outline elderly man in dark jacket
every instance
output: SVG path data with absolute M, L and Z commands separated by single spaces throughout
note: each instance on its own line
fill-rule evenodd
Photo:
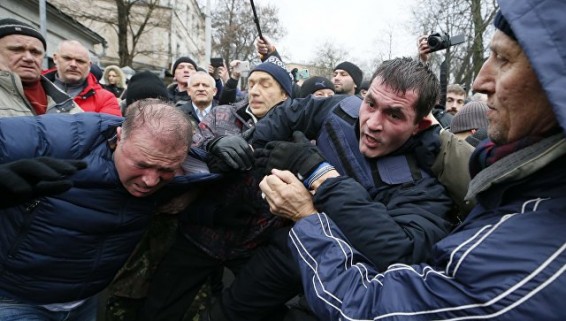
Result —
M 64 193 L 47 197 L 42 189 L 32 181 L 28 200 L 6 205 L 3 200 L 0 215 L 0 320 L 37 319 L 96 320 L 96 301 L 93 297 L 109 284 L 118 270 L 125 262 L 149 224 L 156 205 L 170 198 L 175 187 L 180 189 L 192 186 L 193 182 L 215 178 L 215 174 L 185 174 L 181 167 L 187 158 L 192 131 L 190 122 L 178 108 L 158 100 L 144 100 L 131 105 L 126 119 L 104 114 L 82 113 L 71 115 L 47 115 L 35 117 L 13 117 L 0 119 L 0 158 L 3 163 L 13 164 L 21 159 L 43 156 L 84 161 L 89 166 L 69 178 L 72 187 L 58 184 L 57 190 Z M 56 170 L 64 175 L 71 175 L 75 170 L 71 167 L 66 169 L 56 165 Z M 39 179 L 51 180 L 50 176 L 40 175 Z M 58 164 L 49 161 L 48 168 Z M 27 168 L 35 173 L 36 168 Z

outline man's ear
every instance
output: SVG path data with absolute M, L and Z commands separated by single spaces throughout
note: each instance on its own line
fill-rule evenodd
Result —
M 119 142 L 120 142 L 122 134 L 122 127 L 117 127 L 116 130 L 116 141 Z
M 427 117 L 424 117 L 416 124 L 413 132 L 412 135 L 415 135 L 430 127 L 432 125 L 432 121 Z

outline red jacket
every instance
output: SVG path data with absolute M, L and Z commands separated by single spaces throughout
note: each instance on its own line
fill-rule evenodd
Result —
M 92 73 L 89 73 L 86 80 L 87 84 L 86 86 L 74 99 L 77 105 L 79 105 L 82 110 L 86 112 L 92 112 L 105 113 L 120 116 L 122 116 L 118 101 L 114 95 L 114 94 L 103 88 L 97 81 L 95 77 Z M 56 69 L 54 68 L 44 72 L 44 75 L 49 79 L 54 82 L 55 78 Z

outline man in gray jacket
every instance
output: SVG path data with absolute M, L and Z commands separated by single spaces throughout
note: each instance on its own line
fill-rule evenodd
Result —
M 54 86 L 51 82 L 41 75 L 42 63 L 45 56 L 46 42 L 38 30 L 29 25 L 15 19 L 6 18 L 0 20 L 0 117 L 12 116 L 39 115 L 47 113 L 74 113 L 82 111 L 69 96 Z

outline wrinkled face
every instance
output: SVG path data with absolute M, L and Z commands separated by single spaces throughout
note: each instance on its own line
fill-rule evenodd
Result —
M 360 110 L 359 120 L 360 124 L 360 138 L 359 145 L 360 151 L 365 157 L 372 158 L 384 156 L 396 150 L 404 144 L 409 138 L 430 125 L 428 121 L 424 119 L 415 124 L 416 111 L 414 107 L 418 98 L 417 93 L 413 91 L 408 91 L 403 95 L 394 91 L 388 86 L 381 83 L 381 78 L 377 77 L 372 81 L 367 94 L 362 103 Z
M 455 93 L 449 92 L 448 92 L 446 96 L 446 111 L 451 114 L 454 115 L 464 106 L 465 102 L 465 95 L 459 95 Z
M 313 96 L 318 97 L 329 97 L 334 95 L 336 93 L 330 89 L 319 89 L 313 93 Z
M 187 86 L 190 76 L 196 72 L 196 71 L 195 67 L 191 64 L 186 62 L 181 62 L 177 67 L 174 72 L 174 78 L 176 82 Z
M 195 74 L 191 76 L 188 89 L 188 93 L 191 98 L 192 102 L 197 106 L 201 106 L 206 107 L 211 104 L 213 98 L 217 91 L 214 81 L 208 75 L 204 75 L 199 73 L 195 73 Z
M 187 153 L 187 148 L 174 147 L 169 144 L 164 144 L 155 139 L 150 131 L 138 130 L 133 131 L 126 139 L 123 139 L 121 128 L 118 128 L 117 135 L 118 140 L 116 149 L 114 153 L 114 161 L 121 182 L 128 192 L 136 197 L 145 197 L 152 194 L 174 178 L 176 171 L 180 170 L 181 164 L 185 160 Z
M 249 106 L 251 111 L 255 116 L 260 118 L 266 115 L 269 110 L 287 98 L 287 96 L 277 81 L 268 73 L 261 71 L 255 71 L 248 77 Z
M 355 95 L 355 84 L 353 79 L 348 72 L 340 69 L 336 69 L 333 76 L 332 81 L 334 83 L 335 89 L 336 94 L 342 94 Z
M 509 143 L 528 136 L 537 136 L 545 133 L 557 126 L 557 122 L 550 103 L 537 78 L 527 58 L 518 43 L 497 29 L 492 39 L 490 46 L 491 54 L 482 67 L 473 85 L 474 90 L 488 95 L 488 109 L 487 115 L 489 120 L 488 135 L 493 142 L 499 145 Z
M 119 77 L 116 73 L 116 72 L 112 70 L 110 71 L 109 71 L 107 75 L 108 79 L 108 83 L 112 85 L 115 85 L 119 83 Z
M 0 38 L 0 65 L 17 74 L 21 79 L 22 83 L 34 83 L 40 79 L 42 62 L 45 56 L 45 53 L 42 42 L 37 38 L 23 35 L 10 35 Z
M 56 53 L 52 56 L 57 67 L 57 72 L 60 80 L 67 84 L 76 84 L 84 81 L 90 71 L 90 66 L 91 64 L 88 52 L 84 47 L 78 44 L 70 43 L 66 43 L 61 45 L 59 52 Z

